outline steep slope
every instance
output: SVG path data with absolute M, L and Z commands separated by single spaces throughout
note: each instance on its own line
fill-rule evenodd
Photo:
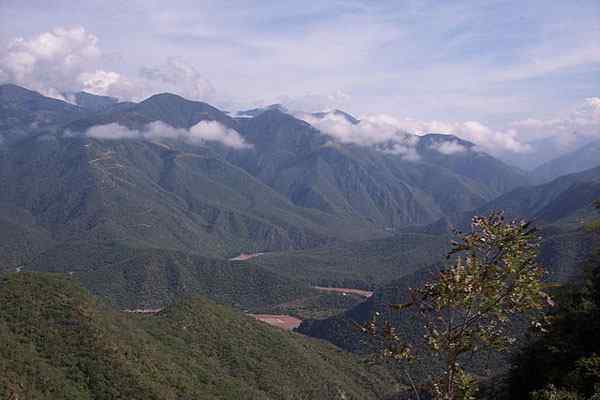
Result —
M 113 97 L 96 95 L 82 91 L 66 95 L 67 98 L 72 98 L 73 102 L 79 106 L 86 109 L 94 112 L 103 110 L 115 105 L 118 103 L 118 99 Z
M 341 220 L 314 210 L 308 210 L 295 206 L 283 197 L 242 170 L 226 162 L 208 148 L 194 147 L 194 153 L 178 151 L 161 144 L 138 140 L 98 140 L 83 138 L 62 138 L 54 136 L 27 139 L 0 153 L 0 182 L 5 189 L 0 194 L 0 202 L 20 206 L 32 213 L 37 224 L 50 232 L 56 240 L 121 240 L 137 245 L 192 251 L 210 255 L 231 256 L 242 251 L 300 248 L 324 244 L 336 237 L 353 237 L 352 226 Z M 356 229 L 360 235 L 361 226 Z
M 561 177 L 547 184 L 528 188 L 521 188 L 503 196 L 478 210 L 461 215 L 452 221 L 452 225 L 464 231 L 468 228 L 468 221 L 472 215 L 484 215 L 491 210 L 506 210 L 508 217 L 516 217 L 534 220 L 542 239 L 539 258 L 547 273 L 546 280 L 553 282 L 568 282 L 580 280 L 582 276 L 582 266 L 593 251 L 593 243 L 588 232 L 582 227 L 582 222 L 594 220 L 598 217 L 592 206 L 592 201 L 600 197 L 600 167 L 582 173 Z M 443 266 L 444 258 L 440 257 L 439 261 L 408 275 L 402 276 L 399 280 L 387 283 L 378 289 L 368 301 L 353 308 L 344 314 L 323 320 L 305 321 L 299 328 L 300 332 L 330 341 L 339 346 L 352 351 L 368 351 L 372 343 L 354 330 L 355 323 L 365 323 L 376 311 L 381 313 L 392 320 L 400 331 L 416 334 L 414 319 L 410 313 L 398 315 L 390 312 L 386 305 L 393 303 L 402 303 L 408 301 L 408 288 L 421 286 L 425 281 L 431 278 L 433 273 Z M 422 230 L 431 234 L 435 232 L 447 234 L 449 222 L 447 218 L 443 223 L 439 223 Z
M 486 214 L 493 210 L 504 210 L 508 217 L 533 219 L 540 225 L 555 225 L 557 229 L 576 229 L 581 227 L 582 223 L 593 214 L 591 203 L 600 196 L 600 166 L 579 173 L 562 176 L 550 182 L 540 185 L 519 188 L 505 194 L 477 209 L 469 212 L 450 215 L 425 228 L 415 230 L 433 233 L 442 233 L 448 231 L 448 225 L 463 229 L 467 227 L 472 216 Z
M 175 128 L 189 128 L 201 121 L 216 121 L 227 127 L 235 129 L 237 125 L 236 121 L 223 112 L 206 103 L 188 100 L 174 94 L 162 93 L 150 97 L 139 103 L 119 103 L 66 125 L 64 129 L 76 132 L 83 132 L 93 126 L 114 123 L 133 129 L 141 129 L 150 122 L 161 121 Z
M 506 164 L 484 152 L 478 151 L 473 143 L 461 139 L 453 135 L 437 134 L 428 134 L 418 138 L 417 149 L 418 153 L 425 162 L 444 167 L 460 175 L 471 179 L 481 185 L 484 197 L 489 200 L 518 187 L 527 185 L 529 181 L 526 173 Z
M 11 84 L 2 84 L 0 88 L 0 143 L 18 140 L 32 133 L 54 129 L 61 125 L 82 117 L 87 114 L 87 110 L 59 100 L 46 97 L 36 92 Z
M 457 141 L 455 137 L 444 135 L 429 135 L 421 139 L 422 144 L 417 147 L 423 159 L 408 161 L 399 156 L 374 148 L 333 142 L 331 138 L 306 123 L 278 110 L 267 110 L 252 118 L 240 120 L 239 131 L 254 148 L 242 153 L 230 152 L 227 156 L 230 161 L 243 168 L 300 206 L 317 209 L 335 215 L 351 216 L 376 227 L 395 228 L 408 225 L 429 223 L 448 213 L 476 208 L 510 189 L 527 182 L 524 175 L 489 156 L 470 149 L 473 145 L 460 154 L 443 154 L 433 149 L 431 145 L 440 141 Z
M 584 146 L 574 151 L 547 162 L 536 168 L 531 173 L 535 180 L 540 183 L 544 183 L 552 180 L 560 176 L 570 174 L 576 173 L 599 166 L 600 166 L 600 141 L 595 141 Z
M 51 399 L 111 398 L 144 399 L 176 399 L 191 398 L 214 399 L 287 399 L 292 398 L 347 399 L 371 399 L 381 397 L 388 387 L 386 379 L 377 378 L 351 357 L 330 346 L 267 326 L 224 307 L 215 305 L 200 298 L 183 301 L 154 316 L 141 316 L 115 312 L 97 303 L 88 295 L 70 282 L 51 275 L 35 274 L 11 274 L 0 277 L 0 301 L 3 305 L 0 318 L 0 396 L 4 398 Z

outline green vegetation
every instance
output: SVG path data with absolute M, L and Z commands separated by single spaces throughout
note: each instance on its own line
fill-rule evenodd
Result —
M 319 319 L 331 317 L 342 314 L 347 310 L 365 301 L 365 299 L 357 295 L 349 294 L 344 295 L 341 293 L 316 293 L 287 302 L 271 307 L 259 308 L 260 313 L 271 314 L 289 314 L 302 320 L 307 319 Z
M 72 282 L 51 274 L 10 273 L 0 277 L 0 398 L 39 399 L 184 399 L 191 398 L 214 399 L 368 399 L 381 398 L 390 387 L 390 382 L 381 371 L 370 372 L 354 358 L 328 345 L 265 325 L 225 307 L 215 305 L 201 298 L 183 300 L 154 316 L 147 316 L 116 312 L 97 302 Z
M 505 222 L 502 213 L 494 213 L 487 217 L 474 217 L 472 224 L 472 232 L 463 235 L 455 242 L 449 256 L 458 256 L 449 267 L 444 269 L 431 281 L 412 291 L 410 303 L 390 304 L 392 310 L 400 311 L 414 307 L 424 328 L 425 350 L 440 360 L 440 369 L 433 372 L 429 390 L 433 398 L 439 400 L 475 400 L 476 380 L 462 365 L 469 355 L 487 350 L 506 351 L 517 341 L 510 329 L 510 319 L 543 308 L 546 303 L 554 305 L 550 298 L 542 289 L 543 268 L 536 262 L 538 246 L 535 230 L 523 221 Z M 414 346 L 415 338 L 407 338 L 388 321 L 379 322 L 376 314 L 373 319 L 363 326 L 364 332 L 372 336 L 380 336 L 386 343 L 384 355 L 399 361 L 411 361 L 416 357 L 421 357 Z
M 549 317 L 543 333 L 540 337 L 535 338 L 516 355 L 508 379 L 508 391 L 511 398 L 524 398 L 528 396 L 534 400 L 580 400 L 595 399 L 600 393 L 600 342 L 597 335 L 600 330 L 600 237 L 600 229 L 591 229 L 587 239 L 596 245 L 596 250 L 583 266 L 586 275 L 584 283 L 580 285 L 566 285 L 557 290 L 558 307 Z M 600 211 L 600 201 L 596 200 L 593 205 Z
M 269 253 L 253 259 L 254 263 L 272 271 L 306 282 L 312 285 L 369 289 L 411 273 L 415 271 L 439 262 L 448 251 L 448 237 L 444 235 L 432 235 L 417 233 L 402 233 L 389 238 L 342 244 L 314 249 Z
M 67 274 L 93 293 L 107 299 L 112 305 L 121 309 L 150 308 L 161 307 L 172 303 L 182 296 L 203 295 L 221 304 L 232 305 L 244 310 L 288 302 L 295 299 L 316 294 L 308 286 L 282 276 L 248 262 L 234 262 L 175 251 L 159 249 L 135 248 L 112 242 L 99 243 L 91 242 L 70 242 L 50 249 L 22 267 L 22 271 L 57 272 Z

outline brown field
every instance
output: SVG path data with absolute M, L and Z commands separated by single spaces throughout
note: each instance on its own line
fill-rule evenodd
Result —
M 265 254 L 260 252 L 258 253 L 242 253 L 239 255 L 233 258 L 230 258 L 229 261 L 245 261 L 259 256 L 263 254 Z
M 356 295 L 361 297 L 368 298 L 372 296 L 374 292 L 364 290 L 348 288 L 323 287 L 316 286 L 313 288 L 322 291 L 331 292 L 335 292 L 343 294 L 343 295 L 350 294 Z
M 302 320 L 288 315 L 257 314 L 247 314 L 250 316 L 254 317 L 256 320 L 264 322 L 270 325 L 275 326 L 282 329 L 288 330 L 292 330 L 296 328 L 301 324 Z

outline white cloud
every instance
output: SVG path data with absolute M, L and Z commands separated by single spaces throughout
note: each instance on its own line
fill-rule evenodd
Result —
M 214 141 L 220 142 L 226 146 L 238 149 L 248 148 L 250 147 L 236 131 L 226 127 L 216 121 L 202 121 L 190 128 L 189 133 L 188 140 L 193 143 L 195 142 Z
M 315 112 L 325 110 L 340 108 L 345 108 L 350 103 L 351 97 L 348 93 L 338 89 L 328 94 L 307 93 L 302 95 L 296 96 L 283 95 L 276 98 L 276 102 L 282 104 L 287 108 L 293 110 L 301 110 L 305 112 Z
M 446 141 L 434 143 L 429 147 L 445 155 L 449 155 L 466 152 L 468 149 L 456 141 Z
M 142 130 L 131 129 L 116 123 L 93 126 L 86 131 L 85 135 L 92 138 L 109 140 L 128 139 L 178 139 L 193 144 L 202 144 L 206 142 L 217 142 L 229 147 L 236 149 L 241 149 L 252 148 L 249 144 L 244 141 L 237 131 L 226 127 L 216 121 L 202 121 L 192 127 L 188 130 L 174 128 L 160 121 L 156 121 L 146 125 Z
M 71 90 L 79 86 L 78 77 L 85 69 L 99 61 L 101 53 L 97 45 L 98 38 L 81 27 L 56 28 L 49 32 L 43 33 L 31 39 L 16 38 L 11 41 L 6 48 L 0 50 L 0 78 L 31 88 L 51 97 L 63 98 L 61 93 Z
M 156 91 L 168 91 L 193 100 L 214 101 L 216 92 L 212 84 L 193 66 L 180 58 L 169 58 L 163 65 L 155 67 L 143 67 L 140 71 L 140 75 L 143 81 L 144 87 L 149 87 Z
M 11 82 L 39 92 L 47 96 L 67 101 L 63 94 L 82 90 L 93 94 L 113 96 L 125 100 L 139 100 L 159 92 L 169 91 L 190 99 L 209 101 L 215 100 L 215 90 L 211 83 L 200 74 L 195 67 L 179 58 L 169 58 L 162 66 L 141 68 L 139 78 L 126 77 L 117 72 L 108 70 L 102 67 L 106 57 L 98 46 L 99 39 L 93 34 L 88 32 L 81 26 L 68 28 L 58 27 L 28 39 L 20 37 L 10 41 L 6 47 L 0 50 L 0 82 Z
M 383 114 L 375 115 L 368 115 L 361 118 L 358 123 L 354 124 L 342 115 L 330 112 L 320 118 L 311 114 L 303 113 L 299 113 L 295 116 L 310 124 L 336 141 L 341 143 L 352 144 L 363 146 L 374 146 L 384 152 L 390 154 L 400 155 L 403 159 L 411 161 L 417 161 L 419 157 L 416 151 L 415 146 L 419 140 L 416 136 L 409 134 L 402 130 L 401 125 L 398 120 L 391 116 Z
M 519 131 L 520 136 L 529 141 L 537 141 L 544 140 L 553 146 L 567 151 L 575 148 L 590 140 L 600 139 L 600 97 L 591 97 L 585 99 L 577 105 L 562 115 L 553 118 L 543 119 L 539 119 L 529 118 L 511 123 L 512 128 Z
M 91 138 L 112 140 L 123 139 L 132 139 L 141 137 L 141 133 L 136 130 L 132 130 L 116 123 L 111 123 L 109 124 L 93 126 L 86 131 L 86 135 Z
M 532 150 L 528 144 L 520 141 L 516 130 L 497 131 L 477 121 L 456 122 L 422 121 L 407 118 L 402 120 L 386 114 L 375 114 L 362 116 L 358 124 L 353 124 L 342 116 L 331 113 L 326 114 L 323 118 L 318 118 L 310 114 L 300 114 L 296 115 L 341 143 L 352 143 L 367 146 L 394 143 L 402 146 L 397 149 L 414 147 L 418 139 L 413 135 L 420 135 L 431 133 L 453 134 L 463 139 L 473 142 L 482 149 L 493 154 L 497 154 L 506 151 L 520 153 L 524 153 Z M 456 153 L 462 150 L 458 143 L 446 143 L 436 150 L 447 154 Z M 401 153 L 400 149 L 395 153 Z
M 122 99 L 130 99 L 134 98 L 138 95 L 139 89 L 137 85 L 133 82 L 116 72 L 101 70 L 99 69 L 92 72 L 83 72 L 77 76 L 77 81 L 79 84 L 78 90 L 82 90 L 92 94 L 116 97 Z
M 331 112 L 319 118 L 311 114 L 301 113 L 296 114 L 297 117 L 305 121 L 329 136 L 342 143 L 350 143 L 367 146 L 380 144 L 391 141 L 394 142 L 402 142 L 406 140 L 406 133 L 401 131 L 399 122 L 393 117 L 384 114 L 376 115 L 368 115 L 361 118 L 358 124 L 354 124 L 342 115 Z
M 386 147 L 381 150 L 383 153 L 390 154 L 398 155 L 402 158 L 407 161 L 411 161 L 415 162 L 420 160 L 421 158 L 416 149 L 413 145 L 407 144 L 409 145 L 405 145 L 398 143 L 394 143 Z

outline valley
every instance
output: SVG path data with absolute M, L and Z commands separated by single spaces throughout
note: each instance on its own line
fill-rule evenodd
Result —
M 0 293 L 6 306 L 0 313 L 0 337 L 15 348 L 0 347 L 0 394 L 10 390 L 25 398 L 47 399 L 43 383 L 50 380 L 52 389 L 68 388 L 75 398 L 102 398 L 127 386 L 129 398 L 190 398 L 201 393 L 209 398 L 237 398 L 250 392 L 255 399 L 320 398 L 381 399 L 409 383 L 396 370 L 377 362 L 366 366 L 377 346 L 356 329 L 375 314 L 389 316 L 389 304 L 407 302 L 408 293 L 448 266 L 447 255 L 459 231 L 468 231 L 473 217 L 503 210 L 507 219 L 531 219 L 541 238 L 538 260 L 545 266 L 545 283 L 565 286 L 586 280 L 583 266 L 596 247 L 586 226 L 597 217 L 592 203 L 600 197 L 600 160 L 594 161 L 595 146 L 567 155 L 530 173 L 508 164 L 455 135 L 431 133 L 403 136 L 413 156 L 391 151 L 398 143 L 360 145 L 337 140 L 316 127 L 329 113 L 312 113 L 313 125 L 282 107 L 257 108 L 240 117 L 205 103 L 162 92 L 138 102 L 118 103 L 85 92 L 76 106 L 15 85 L 0 86 Z M 413 316 L 389 318 L 396 329 L 421 335 Z M 337 109 L 331 114 L 354 126 L 360 119 Z M 202 137 L 206 125 L 216 130 Z M 500 370 L 507 362 L 494 361 Z M 104 377 L 91 373 L 98 368 Z

